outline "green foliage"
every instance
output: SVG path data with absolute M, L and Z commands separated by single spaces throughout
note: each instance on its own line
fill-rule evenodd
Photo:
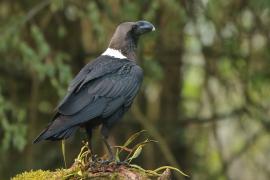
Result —
M 1 140 L 1 144 L 0 149 L 2 154 L 9 150 L 12 146 L 16 148 L 21 152 L 24 148 L 26 144 L 26 133 L 27 127 L 24 121 L 25 121 L 25 117 L 26 115 L 24 110 L 18 108 L 14 109 L 15 106 L 10 102 L 4 100 L 0 90 L 0 119 L 1 117 L 0 126 L 1 130 L 2 129 L 3 133 L 3 137 Z M 12 122 L 8 120 L 10 116 L 12 118 L 14 118 Z
M 65 64 L 66 60 L 68 60 L 68 55 L 62 52 L 58 52 L 54 55 L 39 26 L 35 25 L 31 25 L 29 32 L 29 35 L 33 43 L 27 42 L 22 35 L 23 29 L 22 29 L 18 22 L 12 26 L 8 26 L 2 29 L 4 35 L 0 43 L 0 52 L 2 52 L 2 62 L 3 68 L 7 69 L 12 67 L 15 72 L 21 72 L 27 75 L 36 76 L 39 82 L 44 82 L 50 76 L 52 85 L 57 91 L 60 97 L 65 94 L 65 89 L 71 78 L 71 70 L 69 65 Z M 9 97 L 5 97 L 1 92 L 0 98 L 1 103 L 0 116 L 1 120 L 0 123 L 0 127 L 3 132 L 3 137 L 1 140 L 1 151 L 4 152 L 13 147 L 21 151 L 25 148 L 27 136 L 27 127 L 26 120 L 29 118 L 27 112 L 27 107 L 23 104 L 12 101 Z M 8 87 L 3 85 L 11 82 L 2 77 L 0 81 L 2 88 L 0 92 L 6 91 Z M 22 31 L 19 31 L 20 28 Z
M 90 1 L 87 6 L 88 13 L 89 19 L 90 19 L 92 23 L 91 26 L 93 26 L 94 32 L 95 33 L 99 43 L 101 43 L 105 41 L 107 39 L 103 39 L 105 38 L 104 33 L 105 35 L 105 32 L 102 25 L 99 23 L 101 20 L 101 15 L 96 4 L 96 3 L 93 2 L 95 1 Z
M 146 58 L 146 60 L 145 60 L 143 65 L 145 69 L 147 74 L 145 75 L 147 75 L 145 79 L 146 82 L 149 83 L 153 82 L 154 81 L 160 81 L 162 79 L 163 75 L 162 67 L 161 66 L 157 61 L 151 60 Z
M 259 0 L 255 1 L 249 0 L 250 5 L 253 7 L 258 8 L 256 9 L 260 10 L 264 9 L 265 10 L 269 8 L 270 6 L 270 2 L 267 0 Z

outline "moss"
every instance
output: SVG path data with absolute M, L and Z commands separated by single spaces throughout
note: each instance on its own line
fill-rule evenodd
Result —
M 69 177 L 75 177 L 73 176 L 74 172 L 76 174 L 74 171 L 74 168 L 69 168 L 71 169 L 58 169 L 54 171 L 42 170 L 38 170 L 34 171 L 32 170 L 28 172 L 24 172 L 15 176 L 10 180 L 45 180 L 52 179 L 50 180 L 67 179 L 72 179 Z
M 93 180 L 116 180 L 137 179 L 145 179 L 143 180 L 151 179 L 143 172 L 141 172 L 132 168 L 123 167 L 118 170 L 120 171 L 112 172 L 103 172 L 93 173 L 89 172 L 79 175 L 81 174 L 75 171 L 71 169 L 73 168 L 67 169 L 60 169 L 53 172 L 51 171 L 45 171 L 41 170 L 26 172 L 24 172 L 11 179 L 14 180 L 49 180 L 47 179 L 56 180 L 64 179 L 71 180 L 83 179 L 86 180 L 90 179 Z
M 42 180 L 47 180 L 51 178 L 54 173 L 49 171 L 38 170 L 36 171 L 24 172 L 15 176 L 15 177 L 11 179 L 14 180 L 33 180 L 37 179 Z

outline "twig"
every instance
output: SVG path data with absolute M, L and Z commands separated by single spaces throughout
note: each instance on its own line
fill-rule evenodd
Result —
M 42 2 L 38 4 L 29 11 L 25 17 L 25 19 L 23 23 L 24 24 L 28 22 L 29 21 L 44 8 L 50 4 L 52 0 L 44 0 L 39 2 Z

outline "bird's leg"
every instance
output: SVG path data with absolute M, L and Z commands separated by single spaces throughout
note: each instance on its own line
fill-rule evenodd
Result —
M 103 140 L 106 147 L 109 153 L 109 160 L 111 163 L 114 159 L 114 157 L 111 146 L 109 144 L 106 138 L 103 137 Z
M 92 150 L 92 140 L 91 142 L 92 135 L 92 128 L 91 128 L 87 126 L 85 128 L 87 134 L 88 142 L 88 147 L 92 154 L 93 151 Z
M 112 149 L 107 140 L 108 138 L 109 131 L 108 127 L 107 127 L 103 125 L 101 131 L 101 135 L 102 133 L 104 143 L 109 153 L 109 158 L 108 162 L 113 162 L 115 159 L 115 157 L 114 157 Z
M 91 153 L 91 155 L 92 161 L 96 162 L 97 161 L 96 156 L 93 152 L 92 139 L 91 141 L 92 137 L 92 127 L 88 126 L 85 127 L 88 139 L 88 147 Z

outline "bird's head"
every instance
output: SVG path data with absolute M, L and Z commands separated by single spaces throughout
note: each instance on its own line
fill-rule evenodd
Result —
M 144 21 L 139 21 L 135 22 L 126 22 L 119 24 L 110 42 L 109 47 L 109 48 L 120 51 L 122 54 L 130 59 L 134 59 L 135 61 L 135 52 L 139 38 L 142 35 L 155 30 L 155 27 L 150 22 Z

